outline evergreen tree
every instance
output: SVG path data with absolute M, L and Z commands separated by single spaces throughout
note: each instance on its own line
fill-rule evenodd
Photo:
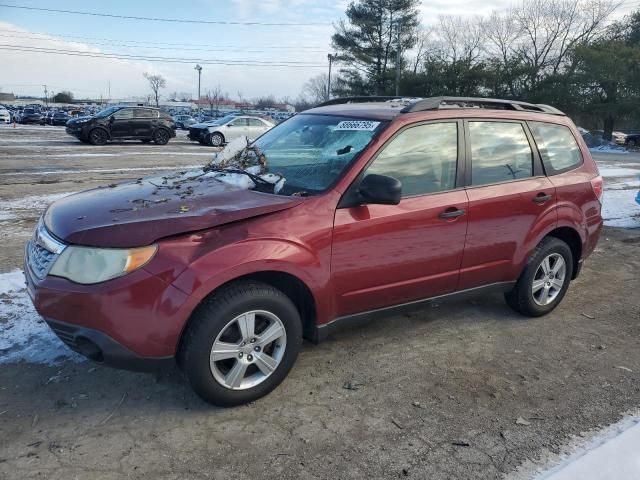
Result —
M 390 94 L 393 90 L 395 70 L 390 67 L 395 67 L 398 39 L 397 33 L 399 28 L 401 52 L 411 49 L 417 41 L 417 29 L 419 24 L 418 11 L 419 0 L 357 0 L 350 3 L 346 11 L 347 22 L 340 21 L 332 38 L 332 45 L 339 52 L 341 60 L 354 69 L 345 69 L 341 72 L 342 80 L 340 88 L 352 94 L 372 93 L 377 95 Z

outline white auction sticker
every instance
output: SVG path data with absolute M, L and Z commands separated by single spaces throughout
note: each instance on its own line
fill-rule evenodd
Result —
M 368 131 L 372 131 L 376 129 L 381 122 L 369 121 L 342 121 L 336 126 L 335 130 L 343 130 Z

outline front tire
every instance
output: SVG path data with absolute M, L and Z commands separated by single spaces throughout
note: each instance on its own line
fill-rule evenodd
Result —
M 505 299 L 509 306 L 525 316 L 536 317 L 544 315 L 555 309 L 560 303 L 566 294 L 572 277 L 573 267 L 573 255 L 571 250 L 565 242 L 555 237 L 546 237 L 540 243 L 529 260 L 514 289 L 505 294 Z
M 225 140 L 223 135 L 220 133 L 216 132 L 210 135 L 209 135 L 207 143 L 211 146 L 215 147 L 219 147 L 223 145 Z
M 100 128 L 94 128 L 89 134 L 89 142 L 93 145 L 105 145 L 108 140 L 108 135 L 106 131 Z
M 275 389 L 284 379 L 294 364 L 302 344 L 302 332 L 301 319 L 297 309 L 291 300 L 279 290 L 267 284 L 254 281 L 244 281 L 231 284 L 214 293 L 197 309 L 185 333 L 180 353 L 180 362 L 192 388 L 205 401 L 214 405 L 226 407 L 244 404 L 258 399 Z

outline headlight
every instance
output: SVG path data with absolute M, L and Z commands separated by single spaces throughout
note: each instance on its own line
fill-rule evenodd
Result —
M 80 284 L 93 284 L 103 282 L 132 272 L 142 267 L 152 259 L 157 250 L 157 245 L 131 249 L 108 249 L 74 246 L 67 246 L 55 262 L 49 273 L 51 275 L 63 277 Z

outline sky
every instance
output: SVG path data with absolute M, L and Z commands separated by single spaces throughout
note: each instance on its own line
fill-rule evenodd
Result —
M 123 99 L 133 96 L 147 96 L 149 89 L 143 73 L 161 74 L 167 81 L 167 87 L 161 91 L 165 97 L 174 92 L 186 92 L 197 97 L 198 74 L 194 68 L 197 62 L 202 64 L 201 93 L 218 86 L 233 98 L 251 99 L 271 93 L 278 98 L 297 98 L 306 80 L 328 70 L 327 54 L 331 52 L 330 41 L 334 26 L 343 16 L 349 0 L 158 0 L 150 1 L 112 0 L 100 3 L 72 0 L 52 2 L 48 0 L 0 0 L 0 91 L 42 96 L 45 83 L 49 93 L 70 90 L 78 97 Z M 493 10 L 504 10 L 511 4 L 511 0 L 424 0 L 420 8 L 421 20 L 426 25 L 435 23 L 439 15 L 487 15 Z M 297 25 L 231 25 L 149 21 L 26 10 L 6 7 L 2 3 L 21 6 L 95 12 L 131 16 L 230 22 L 284 23 Z M 157 57 L 152 60 L 81 57 L 29 51 L 6 50 L 10 45 L 82 52 Z M 622 0 L 621 14 L 640 4 L 640 0 Z M 184 64 L 157 61 L 158 56 L 184 59 Z M 253 65 L 239 64 L 253 61 Z

